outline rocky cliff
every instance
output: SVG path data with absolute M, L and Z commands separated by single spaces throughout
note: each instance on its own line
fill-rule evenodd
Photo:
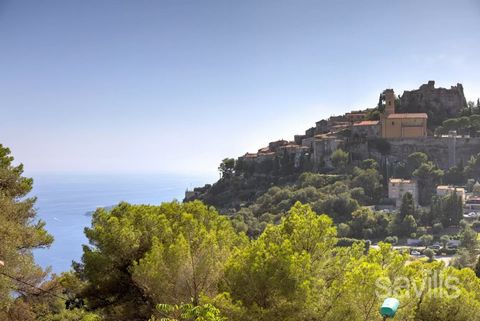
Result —
M 400 97 L 399 106 L 397 106 L 397 112 L 402 113 L 414 113 L 425 112 L 429 115 L 428 124 L 429 128 L 433 128 L 440 125 L 443 120 L 458 116 L 460 112 L 467 104 L 462 84 L 457 84 L 449 89 L 443 88 L 435 88 L 435 81 L 429 81 L 428 83 L 423 85 L 418 89 L 404 92 Z

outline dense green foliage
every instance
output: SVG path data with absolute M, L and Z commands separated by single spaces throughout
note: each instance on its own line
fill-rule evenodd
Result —
M 234 173 L 235 167 L 235 160 L 232 158 L 225 158 L 219 166 L 219 168 L 218 168 L 223 178 L 227 178 L 231 177 Z
M 465 169 L 465 171 L 469 178 L 471 178 L 475 180 L 480 181 L 480 154 L 479 152 L 476 156 L 472 156 L 467 165 Z
M 223 321 L 227 318 L 222 317 L 219 310 L 214 306 L 210 304 L 199 305 L 189 304 L 172 305 L 170 304 L 158 304 L 156 308 L 156 314 L 161 315 L 158 317 L 152 316 L 151 321 Z
M 349 154 L 341 149 L 337 149 L 332 153 L 331 158 L 332 163 L 335 168 L 338 172 L 342 172 L 346 169 L 345 168 L 347 165 L 349 157 Z
M 224 263 L 233 249 L 246 241 L 245 237 L 236 234 L 227 218 L 221 216 L 212 208 L 207 207 L 197 201 L 190 203 L 165 203 L 159 206 L 135 206 L 123 203 L 109 211 L 100 208 L 93 214 L 92 228 L 87 228 L 85 232 L 91 244 L 84 247 L 83 263 L 77 269 L 77 274 L 84 284 L 79 294 L 88 301 L 89 308 L 100 310 L 108 320 L 128 320 L 148 318 L 152 315 L 155 305 L 159 303 L 175 304 L 192 300 L 194 304 L 199 304 L 200 294 L 212 296 L 216 294 L 218 282 L 223 275 Z
M 463 116 L 458 118 L 451 118 L 443 121 L 442 125 L 436 128 L 435 134 L 440 135 L 444 135 L 448 133 L 453 130 L 457 132 L 457 134 L 468 135 L 475 137 L 480 134 L 480 113 L 476 114 L 471 114 L 467 116 Z M 476 110 L 472 111 L 476 113 Z
M 434 197 L 431 207 L 432 216 L 436 217 L 445 226 L 450 226 L 459 224 L 463 217 L 463 202 L 461 197 L 454 192 L 449 195 L 442 197 Z
M 178 321 L 290 321 L 379 320 L 378 308 L 389 289 L 403 302 L 397 316 L 399 320 L 424 321 L 455 321 L 480 320 L 480 282 L 475 273 L 479 273 L 479 244 L 475 230 L 480 224 L 469 224 L 462 220 L 462 201 L 454 192 L 442 198 L 434 196 L 434 187 L 444 179 L 467 182 L 466 178 L 480 176 L 480 153 L 465 165 L 450 169 L 445 175 L 424 153 L 413 153 L 397 172 L 401 177 L 418 179 L 421 204 L 431 204 L 431 210 L 416 208 L 412 195 L 405 192 L 400 209 L 393 213 L 375 211 L 369 205 L 385 203 L 385 182 L 376 161 L 370 159 L 353 162 L 347 152 L 339 150 L 332 157 L 334 174 L 303 173 L 291 176 L 280 186 L 272 186 L 253 196 L 247 206 L 240 205 L 226 216 L 199 201 L 181 203 L 173 202 L 155 206 L 120 204 L 109 210 L 99 209 L 93 214 L 91 227 L 84 230 L 91 244 L 85 246 L 81 263 L 73 263 L 73 272 L 45 281 L 47 273 L 34 266 L 31 249 L 50 245 L 52 241 L 41 222 L 35 220 L 34 199 L 26 198 L 33 181 L 22 177 L 22 165 L 14 167 L 8 150 L 0 146 L 0 225 L 6 242 L 0 243 L 0 259 L 6 262 L 0 271 L 21 280 L 16 282 L 0 276 L 0 315 L 4 320 L 73 321 L 161 320 Z M 418 237 L 426 248 L 436 241 L 442 243 L 442 250 L 424 249 L 425 259 L 412 261 L 407 253 L 392 249 L 391 244 L 399 243 L 399 238 Z M 460 240 L 460 248 L 450 268 L 434 258 L 437 253 L 454 253 L 447 246 L 452 237 Z M 237 180 L 235 160 L 225 159 L 219 168 L 224 182 Z M 444 283 L 424 285 L 430 275 L 458 280 L 453 290 Z M 460 225 L 458 235 L 442 235 L 443 228 Z M 472 179 L 466 183 L 469 190 L 478 193 L 479 186 Z M 374 247 L 358 239 L 386 240 Z M 409 281 L 408 286 L 397 285 L 399 277 Z M 36 287 L 26 286 L 22 280 Z
M 278 223 L 296 201 L 311 205 L 317 212 L 328 213 L 336 223 L 347 222 L 351 217 L 352 213 L 359 208 L 359 201 L 362 202 L 366 199 L 365 193 L 363 188 L 353 188 L 353 182 L 349 178 L 341 175 L 332 175 L 308 173 L 303 173 L 295 183 L 282 188 L 276 186 L 272 187 L 264 194 L 258 198 L 252 205 L 242 208 L 232 215 L 232 221 L 237 230 L 245 232 L 251 237 L 258 237 L 268 223 Z M 375 186 L 375 181 L 369 186 Z
M 85 248 L 83 272 L 77 274 L 84 286 L 78 293 L 86 300 L 87 306 L 100 314 L 104 320 L 111 320 L 258 321 L 293 320 L 298 321 L 379 320 L 378 309 L 385 295 L 391 295 L 391 289 L 402 303 L 397 316 L 398 320 L 425 321 L 435 320 L 446 321 L 477 320 L 480 313 L 480 281 L 473 270 L 448 268 L 432 259 L 430 263 L 421 260 L 409 262 L 409 255 L 391 249 L 390 245 L 380 243 L 378 248 L 368 250 L 361 241 L 349 247 L 337 247 L 336 230 L 331 219 L 325 215 L 317 215 L 309 206 L 296 202 L 277 225 L 268 225 L 258 238 L 250 241 L 236 233 L 225 218 L 198 202 L 182 204 L 174 203 L 157 206 L 136 206 L 121 204 L 110 213 L 100 210 L 95 213 L 92 228 L 86 231 L 95 247 Z M 457 280 L 456 287 L 451 289 L 446 283 L 431 283 L 427 277 L 432 274 Z M 368 221 L 372 214 L 363 208 L 352 216 L 362 221 Z M 187 290 L 195 281 L 204 280 L 207 285 L 195 291 Z M 469 231 L 465 230 L 462 243 L 473 242 Z M 108 301 L 108 305 L 94 306 L 100 297 Z M 399 278 L 409 281 L 408 286 L 397 284 Z
M 48 271 L 44 271 L 33 262 L 32 249 L 47 247 L 52 243 L 53 239 L 44 229 L 45 223 L 36 219 L 36 213 L 34 207 L 36 199 L 27 196 L 32 189 L 33 179 L 22 177 L 23 171 L 23 165 L 14 166 L 10 150 L 0 145 L 0 255 L 0 259 L 3 263 L 0 268 L 0 320 L 32 320 L 47 313 L 50 308 L 55 307 L 56 302 L 48 292 L 56 293 L 58 285 L 55 281 L 48 282 L 44 281 Z
M 404 202 L 401 208 L 394 215 L 383 212 L 366 211 L 362 206 L 381 204 L 391 204 L 386 197 L 386 183 L 380 172 L 378 163 L 371 159 L 356 162 L 357 166 L 347 162 L 348 158 L 344 152 L 340 152 L 338 158 L 343 160 L 336 165 L 343 169 L 336 174 L 322 174 L 306 172 L 300 175 L 296 181 L 282 187 L 276 186 L 270 188 L 250 205 L 241 207 L 230 216 L 237 231 L 242 231 L 252 238 L 258 237 L 268 223 L 277 224 L 296 201 L 308 204 L 318 213 L 327 213 L 339 227 L 339 232 L 342 237 L 351 237 L 365 239 L 383 239 L 387 236 L 409 237 L 417 233 L 417 229 L 427 229 L 431 227 L 433 232 L 438 230 L 435 224 L 440 223 L 445 227 L 458 225 L 462 217 L 462 206 L 459 198 L 454 195 L 444 198 L 436 197 L 436 186 L 442 183 L 445 174 L 424 153 L 418 152 L 412 153 L 404 164 L 394 171 L 398 177 L 416 179 L 418 183 L 420 205 L 431 205 L 431 208 L 416 208 L 412 197 Z M 466 177 L 477 170 L 479 157 L 473 157 L 465 168 L 452 168 L 449 172 L 449 179 L 465 181 Z
M 438 186 L 444 173 L 443 171 L 436 166 L 430 161 L 421 164 L 412 174 L 413 177 L 417 179 L 418 188 L 419 192 L 419 203 L 422 205 L 429 205 L 432 197 L 435 193 L 436 186 Z

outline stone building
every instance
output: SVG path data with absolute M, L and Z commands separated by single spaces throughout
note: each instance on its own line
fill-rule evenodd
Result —
M 279 140 L 272 142 L 269 143 L 268 148 L 271 151 L 276 151 L 276 150 L 278 147 L 287 145 L 290 143 L 287 141 L 282 139 L 280 140 Z
M 382 138 L 406 138 L 423 137 L 427 136 L 427 123 L 428 115 L 425 113 L 395 113 L 395 95 L 393 89 L 386 89 L 383 94 L 385 99 L 385 109 L 381 116 L 380 122 L 381 124 Z
M 299 145 L 302 145 L 302 141 L 306 138 L 308 137 L 305 135 L 294 135 L 294 142 Z
M 427 136 L 427 122 L 428 116 L 424 113 L 413 113 L 409 114 L 392 114 L 387 117 L 382 124 L 382 137 L 387 138 L 406 138 L 423 137 Z
M 254 163 L 258 161 L 258 154 L 256 153 L 250 153 L 246 152 L 243 156 L 238 157 L 238 161 L 247 163 Z
M 476 196 L 473 196 L 468 198 L 465 204 L 465 209 L 468 211 L 475 211 L 480 212 L 480 197 Z
M 338 123 L 335 125 L 331 127 L 331 133 L 338 133 L 344 130 L 349 128 L 351 124 L 352 123 L 346 122 L 342 122 L 344 123 Z
M 401 206 L 403 195 L 408 192 L 413 196 L 414 203 L 417 204 L 418 202 L 418 190 L 416 181 L 412 180 L 399 179 L 395 178 L 390 178 L 388 186 L 388 197 L 395 201 L 396 207 Z
M 268 161 L 273 161 L 277 158 L 281 158 L 287 155 L 293 157 L 294 161 L 294 166 L 299 168 L 301 159 L 310 152 L 311 148 L 306 146 L 303 146 L 294 142 L 290 142 L 282 139 L 277 141 L 272 142 L 271 141 L 267 147 L 260 148 L 257 153 L 247 153 L 237 159 L 242 163 L 249 164 L 259 164 L 264 163 Z
M 316 122 L 315 133 L 316 134 L 321 134 L 328 133 L 330 130 L 330 126 L 328 121 L 326 120 L 321 120 Z
M 281 140 L 274 142 L 252 154 L 248 153 L 239 158 L 247 162 L 260 163 L 264 161 L 283 157 L 283 155 L 293 156 L 311 161 L 315 170 L 331 166 L 330 157 L 331 153 L 339 148 L 344 148 L 350 153 L 352 160 L 358 160 L 372 158 L 382 163 L 396 164 L 403 161 L 413 152 L 424 152 L 443 170 L 459 164 L 468 162 L 471 156 L 478 153 L 480 144 L 480 138 L 459 136 L 452 133 L 447 136 L 427 136 L 427 126 L 435 122 L 436 111 L 432 113 L 432 106 L 437 106 L 441 112 L 445 108 L 450 114 L 458 111 L 457 107 L 464 104 L 463 88 L 460 83 L 450 89 L 434 88 L 434 82 L 430 81 L 416 90 L 404 92 L 403 96 L 398 99 L 392 89 L 385 90 L 382 94 L 382 99 L 385 103 L 385 110 L 380 115 L 380 121 L 363 120 L 374 110 L 368 110 L 351 111 L 343 115 L 329 117 L 328 120 L 321 120 L 315 123 L 315 127 L 308 128 L 304 134 L 296 135 L 293 141 Z M 381 137 L 387 140 L 375 139 Z M 401 104 L 395 104 L 400 100 Z
M 361 112 L 352 112 L 344 114 L 347 121 L 353 123 L 361 121 L 366 117 L 366 114 Z
M 314 145 L 314 142 L 316 138 L 314 138 L 319 136 L 313 136 L 315 137 L 310 137 L 302 139 L 301 145 L 304 146 L 309 147 L 307 148 L 313 149 Z
M 436 194 L 439 196 L 445 196 L 449 195 L 453 192 L 454 192 L 459 196 L 462 198 L 462 202 L 465 203 L 465 190 L 464 188 L 451 186 L 445 185 L 438 185 L 436 189 Z
M 354 138 L 369 138 L 378 137 L 380 136 L 381 126 L 379 121 L 362 121 L 360 122 L 355 123 L 350 127 L 351 131 L 351 136 Z
M 330 156 L 336 150 L 341 147 L 344 142 L 336 137 L 334 136 L 316 136 L 313 145 L 313 160 L 316 168 L 323 167 L 332 167 Z

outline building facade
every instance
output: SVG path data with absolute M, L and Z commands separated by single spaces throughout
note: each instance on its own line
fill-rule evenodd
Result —
M 347 121 L 352 123 L 362 121 L 365 119 L 366 115 L 365 113 L 359 112 L 349 112 L 351 113 L 346 113 L 345 116 Z
M 380 135 L 380 131 L 381 127 L 379 121 L 362 121 L 355 123 L 350 127 L 351 131 L 351 136 L 355 138 L 362 138 L 379 137 Z
M 476 196 L 472 196 L 466 200 L 465 207 L 466 210 L 469 211 L 473 211 L 480 212 L 480 197 Z
M 425 113 L 395 113 L 395 95 L 393 89 L 388 89 L 383 92 L 385 103 L 385 109 L 381 116 L 382 138 L 408 138 L 423 137 L 427 136 L 427 125 L 428 115 Z
M 392 178 L 389 180 L 388 191 L 388 197 L 393 200 L 394 200 L 397 207 L 401 206 L 403 195 L 408 192 L 408 193 L 412 194 L 415 205 L 418 204 L 418 189 L 416 181 L 412 180 L 408 180 Z
M 460 187 L 449 186 L 445 185 L 441 185 L 437 186 L 436 192 L 438 196 L 445 196 L 449 195 L 453 192 L 454 192 L 459 196 L 462 198 L 462 202 L 465 203 L 465 189 Z

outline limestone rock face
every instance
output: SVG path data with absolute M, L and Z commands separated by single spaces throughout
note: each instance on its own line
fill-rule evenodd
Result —
M 462 84 L 457 84 L 449 89 L 443 88 L 435 88 L 435 81 L 430 81 L 426 84 L 422 85 L 419 89 L 410 91 L 405 91 L 401 97 L 397 112 L 402 113 L 415 113 L 424 112 L 428 114 L 429 118 L 428 124 L 429 128 L 440 125 L 446 119 L 457 116 L 460 112 L 462 108 L 466 107 L 467 103 L 465 98 Z

